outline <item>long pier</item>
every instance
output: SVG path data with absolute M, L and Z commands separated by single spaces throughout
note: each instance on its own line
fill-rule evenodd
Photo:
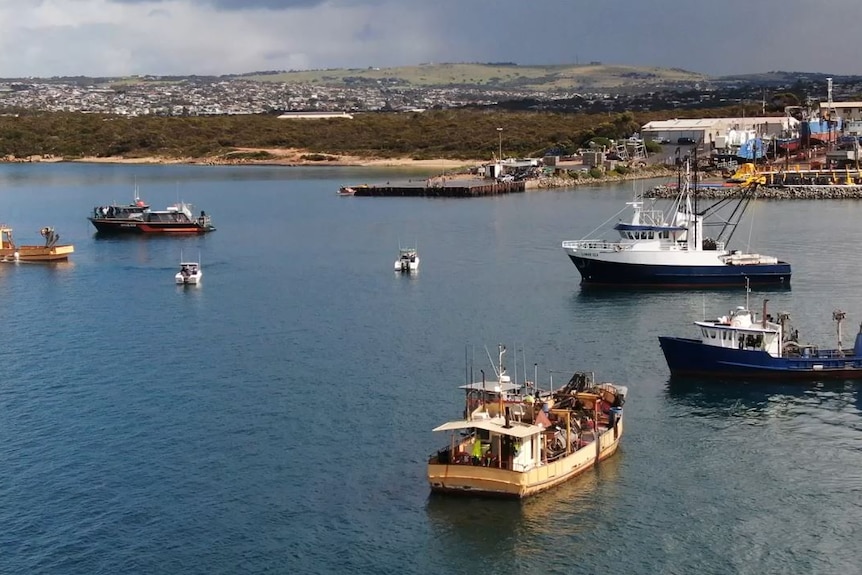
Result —
M 432 197 L 465 198 L 492 196 L 523 192 L 525 191 L 525 181 L 515 182 L 487 183 L 479 181 L 461 181 L 455 180 L 444 185 L 428 186 L 423 182 L 412 185 L 408 184 L 388 185 L 373 185 L 351 186 L 355 191 L 353 195 L 361 197 Z

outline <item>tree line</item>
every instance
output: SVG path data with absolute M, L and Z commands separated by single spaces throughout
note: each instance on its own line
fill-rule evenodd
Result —
M 625 139 L 649 121 L 680 117 L 714 117 L 742 115 L 739 107 L 679 112 L 666 112 L 599 114 L 574 114 L 542 112 L 504 112 L 488 109 L 458 109 L 403 113 L 397 112 L 359 113 L 352 119 L 280 119 L 272 115 L 252 115 L 173 117 L 142 116 L 134 117 L 85 113 L 19 111 L 15 114 L 0 115 L 0 158 L 7 156 L 53 155 L 69 159 L 84 157 L 123 157 L 208 158 L 229 154 L 238 148 L 295 148 L 322 155 L 349 155 L 380 158 L 447 159 L 476 159 L 497 156 L 501 145 L 504 157 L 536 157 L 552 150 L 561 155 L 572 154 L 595 138 Z

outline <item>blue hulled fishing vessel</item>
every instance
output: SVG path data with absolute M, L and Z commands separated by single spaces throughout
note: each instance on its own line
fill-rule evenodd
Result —
M 776 318 L 767 313 L 766 307 L 768 300 L 764 300 L 762 313 L 758 316 L 746 306 L 740 306 L 726 315 L 716 319 L 693 322 L 701 335 L 698 339 L 659 336 L 660 345 L 672 375 L 715 376 L 719 377 L 740 376 L 756 378 L 773 377 L 788 379 L 862 378 L 862 325 L 852 348 L 842 346 L 842 324 L 846 314 L 840 310 L 833 311 L 838 340 L 835 348 L 821 348 L 817 345 L 800 343 L 797 331 L 790 326 L 788 313 L 779 313 Z

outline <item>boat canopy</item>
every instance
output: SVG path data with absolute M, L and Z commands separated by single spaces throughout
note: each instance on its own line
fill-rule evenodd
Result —
M 517 438 L 524 438 L 541 433 L 545 428 L 541 426 L 510 421 L 510 427 L 506 428 L 504 418 L 498 417 L 491 419 L 480 419 L 451 421 L 437 427 L 432 431 L 444 431 L 475 428 L 484 430 L 499 434 Z
M 522 386 L 511 382 L 507 382 L 489 381 L 484 383 L 480 381 L 460 386 L 458 388 L 470 391 L 479 391 L 505 393 L 520 390 Z
M 631 224 L 620 222 L 614 226 L 614 230 L 623 231 L 685 231 L 687 228 L 681 226 L 661 225 L 647 225 Z

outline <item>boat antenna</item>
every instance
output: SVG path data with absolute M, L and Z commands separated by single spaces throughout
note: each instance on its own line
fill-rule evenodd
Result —
M 533 382 L 534 394 L 537 398 L 538 396 L 538 384 L 537 380 L 538 376 L 538 364 L 534 362 L 534 380 Z M 860 327 L 860 330 L 862 330 L 862 327 Z
M 700 238 L 698 238 L 698 227 L 697 223 L 698 205 L 698 165 L 697 152 L 698 146 L 696 145 L 692 147 L 693 164 L 693 206 L 695 218 L 694 227 L 694 240 L 695 250 L 700 251 Z
M 474 371 L 475 355 L 475 349 L 473 345 L 470 346 L 471 351 L 470 366 L 470 382 L 471 384 L 474 380 L 474 374 L 473 369 Z
M 513 371 L 514 375 L 513 382 L 516 386 L 517 384 L 517 378 L 518 374 L 517 367 L 517 348 L 515 348 L 515 351 L 513 355 Z
M 470 377 L 469 367 L 468 346 L 469 345 L 465 344 L 465 388 L 465 419 L 469 421 L 471 417 L 469 406 L 469 400 L 471 392 L 470 385 L 471 382 Z
M 470 367 L 468 353 L 469 346 L 465 343 L 465 384 L 468 385 L 471 383 L 470 377 L 470 373 L 469 369 Z
M 750 281 L 748 276 L 745 277 L 746 300 L 746 310 L 750 310 L 749 303 L 749 296 L 751 291 L 750 286 Z
M 497 372 L 497 369 L 495 365 L 488 349 L 486 345 L 485 348 L 486 354 L 492 367 L 495 371 L 495 373 L 499 379 L 500 375 L 501 374 Z
M 484 407 L 487 413 L 487 409 L 485 408 L 486 390 L 486 380 L 484 370 L 480 369 L 480 371 L 482 378 L 482 391 L 483 389 L 482 399 L 483 409 Z

